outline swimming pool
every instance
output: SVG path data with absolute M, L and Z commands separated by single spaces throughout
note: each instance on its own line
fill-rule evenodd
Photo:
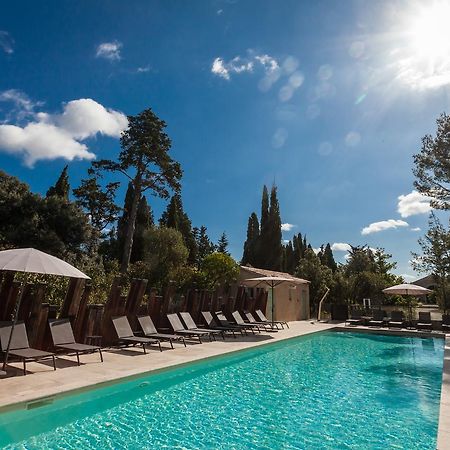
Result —
M 198 363 L 75 395 L 69 395 L 39 408 L 0 414 L 0 446 L 8 448 L 55 448 L 200 449 L 378 449 L 393 448 L 426 450 L 436 447 L 444 341 L 438 338 L 418 338 L 331 331 L 317 333 Z

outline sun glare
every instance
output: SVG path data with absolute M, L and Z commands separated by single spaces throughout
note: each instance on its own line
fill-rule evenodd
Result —
M 412 19 L 409 33 L 411 37 L 411 43 L 418 56 L 431 59 L 446 58 L 450 58 L 450 2 L 429 2 L 428 5 L 423 7 L 417 11 L 417 16 Z

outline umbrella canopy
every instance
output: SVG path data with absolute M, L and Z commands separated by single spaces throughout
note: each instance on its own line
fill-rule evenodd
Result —
M 242 284 L 251 287 L 255 287 L 263 285 L 266 285 L 271 288 L 272 296 L 271 308 L 272 324 L 274 321 L 274 305 L 275 301 L 274 294 L 274 288 L 279 285 L 283 283 L 302 284 L 301 282 L 291 278 L 286 277 L 274 276 L 262 276 L 264 277 L 259 277 L 242 280 Z
M 395 295 L 401 295 L 420 296 L 428 294 L 432 292 L 431 290 L 412 284 L 401 284 L 397 285 L 384 289 L 382 292 L 386 294 Z
M 266 285 L 270 287 L 274 287 L 280 284 L 285 282 L 289 282 L 293 284 L 301 284 L 295 280 L 291 278 L 275 276 L 262 276 L 264 277 L 259 277 L 246 279 L 242 281 L 242 285 L 243 284 L 250 287 L 255 287 L 261 285 Z
M 26 248 L 22 249 L 15 249 L 0 251 L 0 271 L 11 271 L 63 276 L 75 278 L 90 279 L 87 275 L 66 262 L 58 258 L 32 248 Z

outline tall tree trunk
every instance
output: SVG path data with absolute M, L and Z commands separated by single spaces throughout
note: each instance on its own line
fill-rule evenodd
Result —
M 137 213 L 138 205 L 141 194 L 141 187 L 140 183 L 136 183 L 135 186 L 133 201 L 128 223 L 127 227 L 127 231 L 126 238 L 124 243 L 124 247 L 120 270 L 122 274 L 126 273 L 130 262 L 131 253 L 133 244 L 133 238 L 135 229 Z

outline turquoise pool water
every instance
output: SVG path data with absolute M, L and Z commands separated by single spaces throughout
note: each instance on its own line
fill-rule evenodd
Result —
M 0 446 L 8 448 L 39 449 L 246 449 L 434 449 L 436 444 L 443 352 L 443 340 L 350 333 L 323 332 L 192 365 L 77 395 L 64 397 L 50 405 L 0 415 Z

